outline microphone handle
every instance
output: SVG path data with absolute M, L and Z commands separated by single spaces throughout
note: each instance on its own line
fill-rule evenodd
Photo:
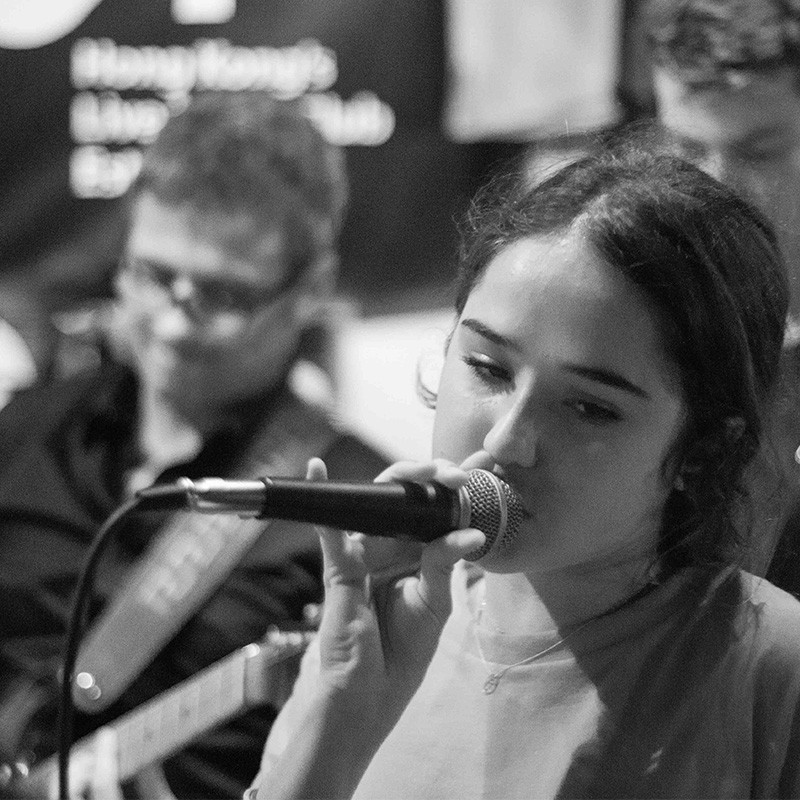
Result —
M 435 482 L 420 483 L 405 481 L 382 483 L 352 483 L 332 481 L 315 482 L 309 490 L 309 482 L 304 480 L 265 478 L 265 499 L 262 516 L 315 523 L 375 535 L 429 542 L 457 528 L 461 513 L 458 494 Z
M 256 480 L 231 480 L 215 478 L 188 479 L 183 477 L 170 486 L 154 486 L 138 493 L 149 509 L 174 507 L 179 496 L 188 510 L 206 513 L 235 513 L 244 517 L 268 518 L 319 524 L 373 535 L 429 542 L 468 524 L 469 498 L 465 490 L 455 491 L 435 482 L 396 481 L 384 483 L 354 483 L 342 481 L 308 481 L 303 479 L 266 477 Z

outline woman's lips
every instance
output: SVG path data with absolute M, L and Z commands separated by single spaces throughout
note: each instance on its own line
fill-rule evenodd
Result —
M 508 471 L 496 466 L 493 472 L 497 477 L 509 486 L 518 498 L 524 519 L 531 519 L 532 515 L 528 509 L 525 499 L 525 494 L 520 490 L 519 485 L 509 474 Z

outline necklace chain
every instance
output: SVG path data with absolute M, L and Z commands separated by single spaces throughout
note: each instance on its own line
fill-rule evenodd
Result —
M 491 670 L 482 649 L 478 632 L 478 626 L 482 618 L 486 602 L 485 595 L 482 600 L 473 625 L 473 630 L 478 652 L 484 667 L 488 674 L 483 686 L 483 694 L 491 694 L 495 692 L 500 681 L 509 670 L 530 663 L 553 651 L 562 645 L 569 639 L 591 623 L 601 617 L 605 617 L 639 599 L 654 589 L 659 584 L 654 580 L 648 580 L 646 584 L 622 602 L 597 617 L 593 617 L 586 620 L 557 641 L 540 651 L 519 661 L 495 671 Z
M 473 629 L 478 652 L 482 662 L 488 674 L 482 688 L 484 694 L 493 694 L 498 686 L 500 681 L 509 670 L 532 662 L 544 656 L 564 644 L 569 638 L 577 633 L 593 620 L 587 620 L 554 643 L 534 654 L 496 671 L 491 670 L 482 649 L 478 632 L 478 624 L 482 616 L 483 608 L 483 602 Z

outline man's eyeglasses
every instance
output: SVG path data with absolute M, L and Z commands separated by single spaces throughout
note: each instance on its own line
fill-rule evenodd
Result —
M 188 307 L 199 316 L 212 318 L 224 316 L 249 317 L 271 304 L 284 294 L 297 282 L 299 270 L 291 270 L 280 284 L 269 288 L 263 288 L 230 279 L 187 275 L 162 264 L 128 257 L 124 261 L 124 267 L 141 284 L 164 294 L 172 303 Z

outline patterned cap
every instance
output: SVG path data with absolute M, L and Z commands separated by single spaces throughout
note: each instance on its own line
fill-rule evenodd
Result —
M 678 74 L 682 80 L 692 83 L 741 83 L 749 70 L 797 62 L 800 42 L 800 0 L 666 0 L 653 0 L 648 8 L 647 21 L 648 36 L 654 46 L 657 63 Z

